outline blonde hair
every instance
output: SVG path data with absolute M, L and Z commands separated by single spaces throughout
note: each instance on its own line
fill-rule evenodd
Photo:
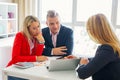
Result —
M 101 44 L 107 44 L 111 46 L 113 48 L 114 52 L 118 52 L 118 53 L 120 57 L 120 43 L 116 35 L 113 31 L 106 17 L 102 14 L 98 14 L 94 15 L 88 19 L 86 26 L 88 34 L 89 34 L 92 39 L 93 40 L 98 43 Z
M 40 23 L 37 17 L 33 16 L 29 15 L 31 16 L 27 16 L 24 20 L 22 30 L 23 34 L 28 38 L 28 40 L 32 38 L 32 37 L 29 32 L 28 28 L 29 28 L 32 22 L 38 22 L 39 23 L 39 27 L 40 27 Z

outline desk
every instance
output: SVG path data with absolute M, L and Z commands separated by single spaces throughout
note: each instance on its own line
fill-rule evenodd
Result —
M 13 66 L 8 67 L 3 70 L 3 74 L 2 77 L 3 75 L 3 80 L 8 80 L 7 77 L 8 76 L 13 76 L 17 77 L 24 78 L 32 80 L 82 80 L 80 79 L 76 76 L 76 74 L 75 70 L 61 71 L 59 71 L 49 72 L 44 65 L 40 66 L 35 66 L 31 68 L 26 69 L 22 69 L 16 68 L 13 64 Z

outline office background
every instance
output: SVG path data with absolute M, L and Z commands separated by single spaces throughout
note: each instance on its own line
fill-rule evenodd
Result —
M 112 24 L 115 29 L 116 34 L 120 37 L 119 35 L 120 31 L 120 1 L 118 0 L 56 0 L 58 1 L 54 0 L 20 0 L 0 0 L 1 2 L 16 3 L 18 4 L 18 30 L 19 32 L 22 23 L 25 16 L 29 15 L 33 15 L 37 16 L 40 20 L 41 22 L 41 26 L 42 28 L 46 27 L 46 25 L 45 23 L 47 10 L 52 9 L 56 10 L 60 15 L 61 21 L 62 24 L 66 25 L 71 28 L 73 29 L 74 33 L 74 49 L 73 54 L 83 56 L 94 56 L 94 51 L 96 47 L 96 46 L 89 38 L 86 32 L 85 25 L 86 20 L 87 22 L 88 17 L 94 14 L 98 13 L 102 13 L 106 15 L 108 19 Z
M 52 9 L 56 10 L 60 15 L 61 19 L 61 22 L 65 25 L 66 25 L 74 30 L 74 49 L 73 54 L 83 56 L 94 56 L 94 51 L 96 47 L 96 46 L 89 38 L 86 32 L 85 25 L 85 23 L 89 16 L 90 16 L 97 13 L 102 13 L 106 15 L 108 19 L 112 24 L 115 29 L 116 34 L 118 35 L 120 32 L 120 1 L 118 0 L 84 0 L 51 0 L 53 1 L 45 0 L 19 0 L 21 1 L 15 0 L 10 1 L 18 4 L 18 22 L 19 28 L 18 28 L 20 31 L 20 27 L 25 16 L 30 15 L 34 15 L 40 18 L 42 28 L 43 28 L 47 25 L 45 23 L 47 10 Z M 120 37 L 119 35 L 118 37 Z
M 94 56 L 94 52 L 96 48 L 97 44 L 96 46 L 89 38 L 86 32 L 85 25 L 85 23 L 89 16 L 90 16 L 97 13 L 102 13 L 106 15 L 108 19 L 112 24 L 119 39 L 120 39 L 120 35 L 119 37 L 120 31 L 120 0 L 0 0 L 0 2 L 15 3 L 19 4 L 18 5 L 18 32 L 20 29 L 20 27 L 25 16 L 30 15 L 34 15 L 38 17 L 39 17 L 41 24 L 42 28 L 46 27 L 46 25 L 45 23 L 47 10 L 52 9 L 56 10 L 60 15 L 61 19 L 61 23 L 68 26 L 69 27 L 73 29 L 74 33 L 74 49 L 73 54 L 79 56 Z M 2 44 L 4 45 L 7 41 L 9 45 L 12 45 L 13 41 L 13 38 L 7 38 L 0 40 L 1 46 Z

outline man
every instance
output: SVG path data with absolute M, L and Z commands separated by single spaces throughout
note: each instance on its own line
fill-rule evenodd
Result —
M 42 33 L 45 40 L 45 48 L 43 52 L 43 55 L 50 56 L 57 55 L 66 56 L 71 54 L 73 49 L 73 31 L 71 29 L 64 26 L 60 24 L 60 20 L 59 15 L 56 11 L 52 10 L 49 10 L 47 14 L 46 21 L 46 23 L 48 27 L 43 29 L 42 28 Z

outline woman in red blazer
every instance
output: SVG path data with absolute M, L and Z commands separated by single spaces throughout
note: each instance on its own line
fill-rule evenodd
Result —
M 23 27 L 22 31 L 17 33 L 14 41 L 12 52 L 12 58 L 10 62 L 9 62 L 7 66 L 9 66 L 18 62 L 32 62 L 39 61 L 43 61 L 47 60 L 47 57 L 46 56 L 42 56 L 42 54 L 44 46 L 44 40 L 40 32 L 40 23 L 38 19 L 36 17 L 32 16 L 27 16 L 24 21 L 23 26 Z

